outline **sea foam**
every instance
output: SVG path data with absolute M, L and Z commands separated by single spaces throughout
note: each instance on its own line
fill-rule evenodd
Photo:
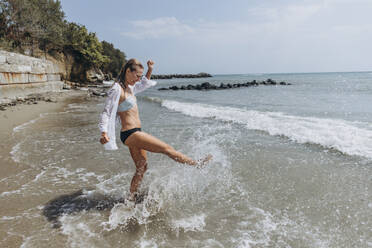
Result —
M 244 125 L 247 129 L 264 131 L 272 135 L 277 135 L 284 136 L 298 143 L 311 143 L 320 145 L 327 148 L 335 149 L 349 155 L 354 155 L 372 158 L 372 130 L 369 123 L 347 121 L 338 119 L 329 119 L 323 118 L 294 116 L 278 112 L 266 112 L 229 107 L 225 107 L 195 103 L 189 103 L 167 100 L 162 100 L 161 106 L 190 116 L 202 118 L 214 118 L 218 120 L 227 121 Z

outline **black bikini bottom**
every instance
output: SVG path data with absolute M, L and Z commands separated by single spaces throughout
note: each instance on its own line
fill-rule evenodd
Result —
M 123 143 L 124 144 L 125 144 L 125 140 L 132 134 L 137 131 L 141 131 L 141 128 L 132 128 L 134 129 L 130 129 L 125 131 L 121 131 L 120 136 L 120 138 Z

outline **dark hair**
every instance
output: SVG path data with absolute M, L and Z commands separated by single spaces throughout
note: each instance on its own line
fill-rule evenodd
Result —
M 137 70 L 137 66 L 138 67 L 142 69 L 144 68 L 143 66 L 137 59 L 133 58 L 129 60 L 128 60 L 126 64 L 124 65 L 123 66 L 118 76 L 117 80 L 119 83 L 123 83 L 125 82 L 126 72 L 129 67 L 130 71 L 134 71 Z

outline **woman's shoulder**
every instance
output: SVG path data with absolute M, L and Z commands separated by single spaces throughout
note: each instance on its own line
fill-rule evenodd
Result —
M 114 83 L 113 81 L 113 85 L 112 83 L 111 88 L 113 88 L 119 86 L 119 83 L 115 81 Z
M 120 93 L 120 85 L 116 82 L 114 82 L 109 89 L 107 93 L 109 95 L 113 95 L 119 93 Z
M 120 88 L 120 84 L 118 82 L 114 82 L 110 88 L 110 90 L 119 90 Z

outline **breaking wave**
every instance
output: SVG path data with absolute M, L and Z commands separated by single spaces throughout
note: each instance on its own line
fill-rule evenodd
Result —
M 311 143 L 320 145 L 327 148 L 337 149 L 343 153 L 350 155 L 362 156 L 368 158 L 372 158 L 372 130 L 370 124 L 362 122 L 354 122 L 337 119 L 330 119 L 310 117 L 293 116 L 278 112 L 266 112 L 229 107 L 225 107 L 196 103 L 190 103 L 167 100 L 162 100 L 156 99 L 152 102 L 160 102 L 161 106 L 171 110 L 176 111 L 189 116 L 201 118 L 214 118 L 218 120 L 227 121 L 244 125 L 247 129 L 264 131 L 272 135 L 278 135 L 288 137 L 289 139 L 299 143 Z

